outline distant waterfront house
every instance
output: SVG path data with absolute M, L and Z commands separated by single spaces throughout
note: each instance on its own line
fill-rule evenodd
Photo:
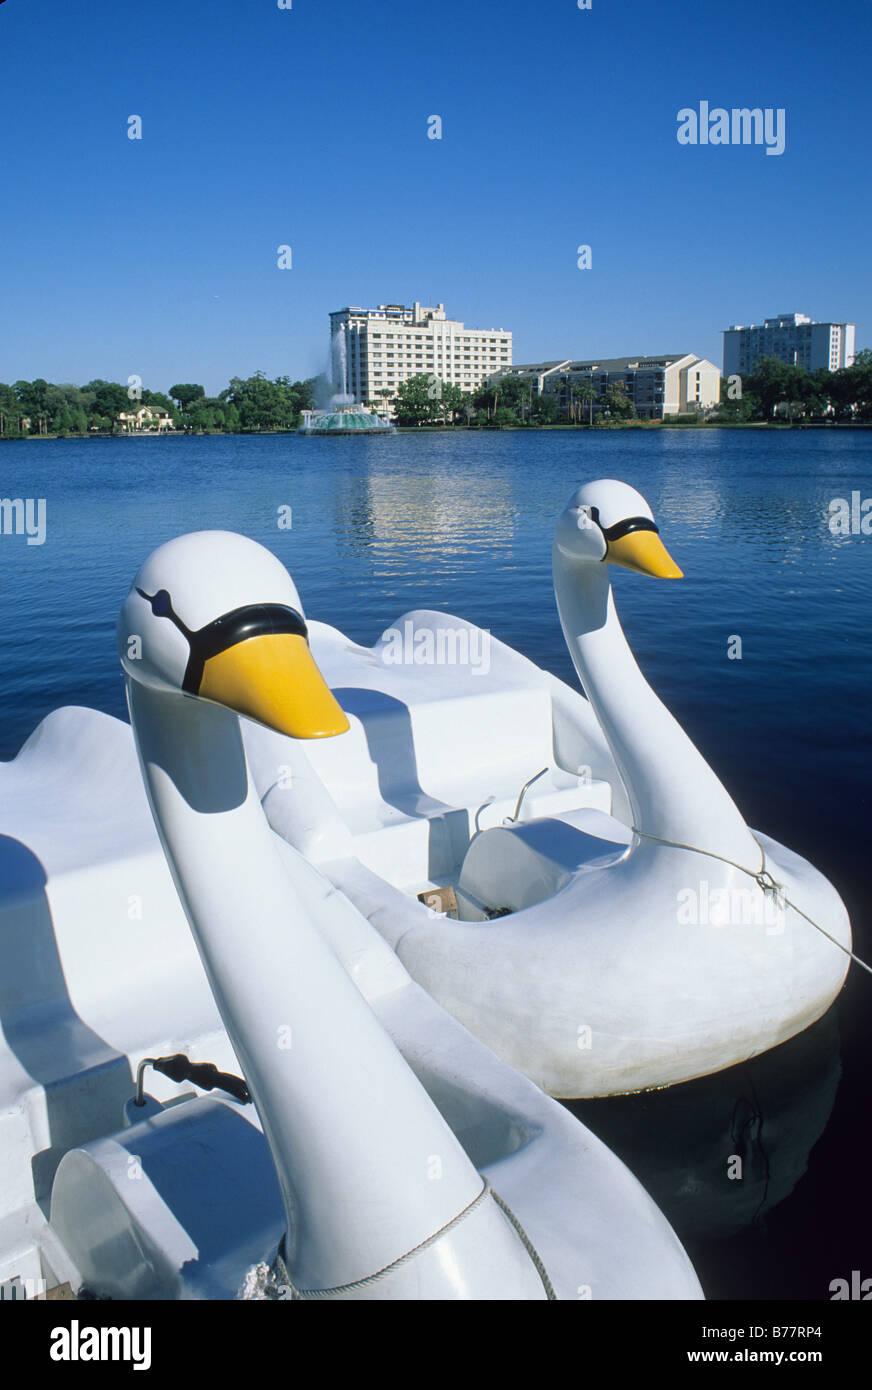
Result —
M 714 364 L 691 353 L 605 359 L 555 360 L 534 364 L 510 366 L 490 377 L 492 385 L 502 377 L 513 376 L 528 380 L 537 394 L 554 396 L 559 407 L 568 409 L 576 385 L 589 382 L 597 393 L 592 407 L 597 410 L 611 388 L 622 388 L 639 419 L 661 419 L 671 415 L 699 413 L 717 407 L 720 394 L 720 372 Z
M 141 407 L 135 412 L 121 412 L 117 418 L 124 432 L 147 431 L 161 431 L 174 428 L 172 416 L 164 409 L 146 405 Z

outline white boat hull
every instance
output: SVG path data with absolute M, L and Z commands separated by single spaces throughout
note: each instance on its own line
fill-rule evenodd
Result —
M 142 1058 L 182 1052 L 231 1072 L 238 1070 L 152 825 L 128 726 L 93 711 L 63 708 L 44 720 L 15 761 L 0 766 L 0 977 L 3 981 L 0 1053 L 0 1279 L 66 1281 L 115 1297 L 228 1298 L 239 1296 L 255 1256 L 269 1261 L 285 1222 L 277 1186 L 270 1188 L 268 1151 L 252 1108 L 213 1098 L 178 1100 L 178 1087 L 150 1072 L 147 1091 L 160 1103 L 177 1102 L 136 1130 L 127 1127 L 135 1067 Z M 587 1129 L 498 1059 L 427 996 L 364 919 L 348 905 L 342 914 L 330 913 L 332 947 L 482 1174 L 514 1212 L 538 1252 L 559 1298 L 699 1298 L 700 1286 L 676 1235 L 633 1176 Z M 326 879 L 309 868 L 307 892 L 336 896 Z M 299 880 L 302 865 L 293 850 L 281 845 Z

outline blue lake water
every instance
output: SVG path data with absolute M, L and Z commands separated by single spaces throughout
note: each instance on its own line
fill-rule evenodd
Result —
M 625 630 L 647 677 L 727 783 L 750 823 L 806 855 L 837 884 L 851 911 L 857 952 L 869 960 L 867 812 L 872 755 L 872 536 L 833 537 L 826 521 L 831 498 L 872 495 L 872 434 L 862 431 L 714 431 L 469 433 L 318 440 L 295 436 L 8 442 L 0 446 L 0 496 L 46 498 L 46 543 L 29 547 L 22 536 L 0 535 L 0 757 L 11 758 L 42 717 L 60 704 L 85 704 L 125 717 L 114 635 L 117 611 L 140 561 L 159 543 L 188 529 L 240 530 L 273 549 L 294 575 L 307 613 L 369 644 L 404 611 L 419 606 L 454 612 L 483 626 L 565 680 L 575 680 L 560 630 L 551 587 L 550 553 L 554 519 L 579 481 L 618 477 L 642 490 L 686 578 L 672 585 L 617 572 L 614 589 Z M 827 1019 L 796 1043 L 715 1078 L 644 1097 L 577 1104 L 573 1108 L 627 1159 L 675 1223 L 711 1297 L 827 1297 L 830 1281 L 859 1269 L 872 1278 L 872 1241 L 866 1196 L 870 1132 L 869 1027 L 872 979 L 853 968 L 846 991 Z M 747 1154 L 745 1186 L 724 1178 L 729 1153 Z M 292 507 L 292 529 L 278 529 L 279 508 Z M 727 656 L 734 637 L 742 638 L 741 660 Z

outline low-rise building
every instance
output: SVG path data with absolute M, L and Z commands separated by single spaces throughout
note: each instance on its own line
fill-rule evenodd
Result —
M 596 393 L 593 409 L 601 408 L 611 389 L 622 388 L 640 419 L 661 419 L 669 415 L 697 413 L 716 408 L 720 397 L 720 372 L 714 364 L 691 353 L 601 359 L 565 360 L 513 366 L 493 375 L 491 381 L 510 374 L 528 380 L 537 393 L 553 395 L 561 408 L 569 408 L 573 394 L 573 386 L 582 382 L 591 383 Z

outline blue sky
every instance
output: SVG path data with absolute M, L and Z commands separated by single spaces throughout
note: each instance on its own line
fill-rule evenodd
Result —
M 872 345 L 868 73 L 872 19 L 870 1 L 744 0 L 719 6 L 636 0 L 593 0 L 589 11 L 572 0 L 297 0 L 285 11 L 273 0 L 89 0 L 8 0 L 0 6 L 0 381 L 141 377 L 154 390 L 192 379 L 217 393 L 233 374 L 313 375 L 325 365 L 329 310 L 351 304 L 438 302 L 471 326 L 512 329 L 515 360 L 691 350 L 721 362 L 722 328 L 796 309 L 815 318 L 856 321 L 859 346 Z M 778 157 L 757 146 L 679 146 L 677 111 L 705 99 L 712 105 L 786 108 L 787 149 Z M 591 244 L 592 270 L 577 269 L 576 247 Z M 143 140 L 126 138 L 131 114 L 143 118 Z M 292 246 L 293 269 L 277 269 L 280 244 Z M 427 117 L 443 120 L 442 141 L 427 139 Z

